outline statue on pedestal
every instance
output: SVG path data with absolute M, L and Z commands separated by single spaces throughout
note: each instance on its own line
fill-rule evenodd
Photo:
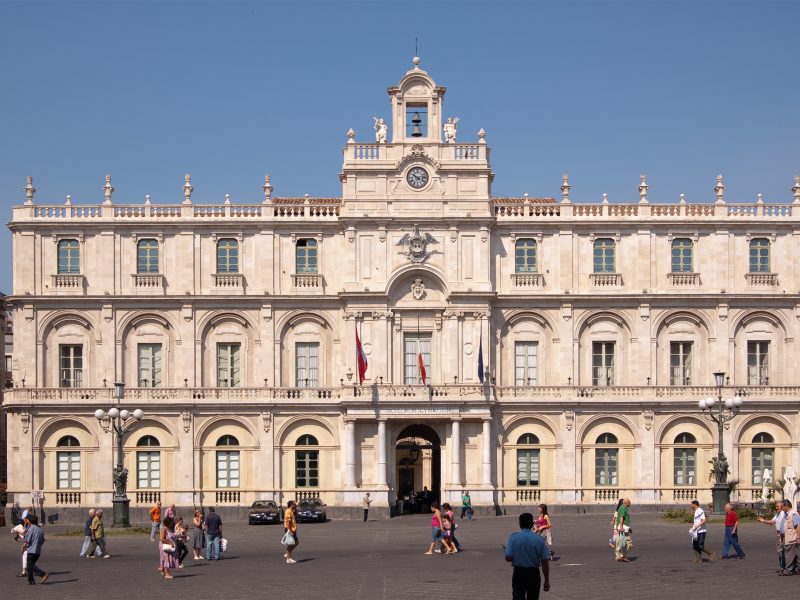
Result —
M 121 470 L 119 466 L 115 466 L 113 472 L 113 482 L 116 498 L 122 498 L 126 496 L 128 469 L 123 467 Z
M 449 117 L 443 127 L 445 136 L 445 143 L 453 143 L 456 141 L 457 129 L 457 125 L 459 121 L 459 118 L 455 118 Z
M 386 143 L 387 139 L 388 131 L 388 127 L 385 122 L 383 118 L 379 118 L 373 117 L 374 122 L 374 126 L 376 133 L 376 142 L 380 144 L 381 143 Z

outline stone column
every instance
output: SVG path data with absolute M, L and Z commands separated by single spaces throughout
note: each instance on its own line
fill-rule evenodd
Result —
M 346 450 L 345 463 L 346 467 L 345 472 L 345 488 L 355 488 L 355 421 L 351 420 L 345 421 L 346 434 L 345 438 L 346 444 Z
M 491 449 L 492 445 L 491 440 L 491 419 L 484 419 L 482 425 L 482 439 L 483 443 L 482 454 L 482 484 L 485 486 L 491 486 Z
M 380 487 L 387 487 L 387 463 L 386 440 L 386 419 L 382 419 L 378 421 L 378 458 L 376 484 Z
M 455 419 L 452 421 L 451 444 L 452 468 L 451 481 L 454 486 L 462 486 L 460 461 L 461 447 L 460 420 Z

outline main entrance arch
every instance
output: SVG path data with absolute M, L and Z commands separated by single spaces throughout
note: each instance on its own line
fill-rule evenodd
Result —
M 422 424 L 414 424 L 404 427 L 397 436 L 396 445 L 395 460 L 398 501 L 398 512 L 403 513 L 423 512 L 428 510 L 430 502 L 439 501 L 441 486 L 441 439 L 432 427 Z M 427 503 L 423 495 L 426 487 L 429 493 Z

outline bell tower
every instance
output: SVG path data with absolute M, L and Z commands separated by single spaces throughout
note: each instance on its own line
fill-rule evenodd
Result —
M 414 67 L 406 73 L 397 86 L 389 87 L 388 91 L 392 108 L 392 143 L 442 143 L 442 105 L 446 88 L 436 85 L 428 73 L 420 68 L 420 57 L 413 57 Z

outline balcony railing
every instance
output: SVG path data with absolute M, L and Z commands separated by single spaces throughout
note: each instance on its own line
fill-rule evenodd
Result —
M 670 285 L 676 287 L 692 287 L 700 285 L 700 273 L 676 272 L 671 272 L 666 275 Z
M 593 287 L 619 287 L 623 285 L 622 275 L 618 273 L 591 273 L 589 276 L 592 283 Z
M 545 284 L 543 274 L 539 273 L 512 273 L 512 281 L 515 288 L 542 288 Z
M 770 287 L 777 286 L 779 282 L 778 274 L 774 273 L 746 273 L 745 276 L 749 286 L 754 287 Z
M 73 292 L 83 293 L 85 289 L 85 277 L 81 274 L 55 274 L 51 276 L 52 286 L 56 291 Z
M 163 289 L 163 275 L 156 273 L 136 273 L 138 274 L 131 274 L 133 286 L 138 289 L 152 290 Z
M 317 290 L 321 290 L 323 286 L 323 278 L 321 274 L 315 273 L 300 273 L 300 274 L 291 274 L 292 287 L 302 290 L 308 289 Z
M 215 288 L 226 288 L 230 289 L 237 288 L 241 288 L 243 284 L 243 275 L 240 273 L 215 273 L 213 275 Z

